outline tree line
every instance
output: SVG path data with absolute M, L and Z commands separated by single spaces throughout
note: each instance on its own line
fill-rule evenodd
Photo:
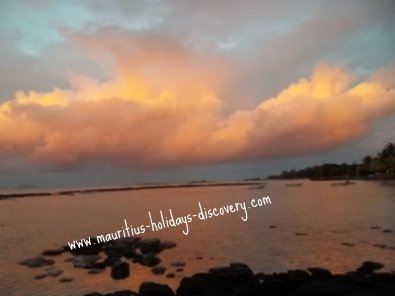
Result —
M 347 164 L 347 163 L 338 164 L 332 163 L 325 163 L 321 165 L 312 166 L 297 170 L 294 169 L 290 170 L 285 170 L 279 175 L 268 176 L 271 179 L 293 179 L 306 178 L 318 180 L 323 179 L 340 179 L 357 178 L 388 179 L 395 178 L 395 143 L 388 143 L 385 147 L 374 156 L 366 155 L 360 163 Z

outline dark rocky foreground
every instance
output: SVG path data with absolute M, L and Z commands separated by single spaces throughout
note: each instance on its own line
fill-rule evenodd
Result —
M 302 270 L 290 270 L 285 273 L 263 274 L 254 274 L 246 264 L 234 263 L 227 267 L 209 269 L 208 273 L 200 273 L 183 279 L 175 293 L 168 286 L 150 282 L 143 283 L 138 292 L 125 290 L 107 294 L 101 294 L 97 292 L 87 294 L 83 296 L 131 296 L 135 295 L 146 296 L 255 296 L 280 296 L 284 295 L 301 296 L 333 296 L 337 295 L 354 296 L 395 296 L 395 273 L 376 273 L 375 271 L 383 267 L 381 263 L 365 262 L 356 271 L 340 275 L 332 275 L 330 271 L 320 268 L 310 268 L 306 271 Z
M 176 296 L 281 296 L 285 295 L 300 296 L 386 296 L 395 295 L 395 272 L 387 273 L 377 272 L 385 265 L 375 262 L 364 262 L 357 270 L 344 274 L 333 274 L 328 270 L 317 267 L 306 270 L 291 270 L 281 273 L 265 274 L 261 273 L 255 274 L 247 265 L 240 263 L 233 263 L 226 267 L 211 268 L 207 273 L 198 273 L 190 277 L 183 278 L 175 292 L 166 285 L 150 282 L 145 282 L 141 284 L 138 291 L 125 290 L 104 294 L 97 292 L 88 293 L 83 296 Z M 23 266 L 45 270 L 36 276 L 37 280 L 47 277 L 60 277 L 59 282 L 64 283 L 73 281 L 73 277 L 62 275 L 63 271 L 55 267 L 55 260 L 51 259 L 64 253 L 72 254 L 65 261 L 73 263 L 75 268 L 87 269 L 89 274 L 99 273 L 106 268 L 111 268 L 111 276 L 113 280 L 121 280 L 130 276 L 130 263 L 140 264 L 152 270 L 153 274 L 164 274 L 167 268 L 160 265 L 161 261 L 157 254 L 166 249 L 175 247 L 175 243 L 156 239 L 150 239 L 131 238 L 117 240 L 102 244 L 97 243 L 90 247 L 72 251 L 67 247 L 43 251 L 42 255 L 19 262 Z M 182 269 L 186 262 L 171 262 L 172 266 Z

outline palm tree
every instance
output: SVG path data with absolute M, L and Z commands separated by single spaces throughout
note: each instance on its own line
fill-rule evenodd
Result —
M 388 143 L 385 147 L 378 155 L 378 160 L 380 165 L 380 169 L 386 174 L 394 175 L 395 171 L 395 145 L 392 143 Z

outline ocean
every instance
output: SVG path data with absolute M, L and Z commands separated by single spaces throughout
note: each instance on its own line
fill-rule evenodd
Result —
M 13 198 L 0 201 L 0 295 L 82 295 L 91 291 L 108 292 L 125 289 L 137 290 L 142 281 L 152 281 L 167 284 L 175 290 L 182 278 L 214 267 L 227 265 L 232 262 L 242 262 L 247 264 L 256 272 L 270 273 L 312 267 L 325 267 L 337 274 L 356 269 L 363 261 L 370 260 L 385 264 L 384 270 L 395 271 L 395 232 L 395 195 L 395 186 L 390 186 L 374 181 L 358 181 L 348 186 L 334 186 L 330 181 L 297 181 L 299 186 L 289 186 L 290 181 L 267 181 L 264 188 L 252 190 L 247 185 L 231 186 L 151 189 L 37 197 Z M 133 233 L 144 238 L 156 238 L 173 241 L 178 245 L 174 248 L 165 250 L 159 255 L 162 265 L 167 268 L 165 275 L 153 275 L 150 268 L 132 263 L 130 276 L 123 280 L 112 280 L 108 268 L 101 274 L 90 275 L 85 269 L 77 268 L 64 260 L 71 256 L 67 253 L 53 257 L 56 267 L 63 271 L 62 276 L 73 277 L 73 282 L 60 283 L 58 277 L 49 277 L 39 280 L 35 278 L 43 269 L 17 265 L 20 260 L 37 256 L 44 250 L 59 247 L 79 239 L 117 233 L 126 236 L 125 228 L 140 229 L 144 226 L 144 233 Z M 170 265 L 174 260 L 187 263 L 181 272 Z M 174 278 L 165 277 L 169 273 L 174 273 Z

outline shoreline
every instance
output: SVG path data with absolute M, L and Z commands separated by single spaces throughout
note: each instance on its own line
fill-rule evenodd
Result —
M 88 194 L 102 192 L 134 191 L 135 190 L 160 189 L 184 188 L 207 187 L 232 186 L 246 186 L 259 184 L 263 181 L 234 181 L 230 182 L 197 182 L 174 184 L 162 184 L 142 185 L 126 186 L 112 187 L 100 188 L 78 189 L 69 190 L 53 191 L 38 192 L 6 193 L 0 194 L 0 200 L 10 199 L 15 198 L 32 197 L 45 196 L 71 196 L 77 194 Z
M 357 296 L 384 296 L 395 295 L 395 271 L 377 272 L 385 266 L 380 262 L 366 261 L 353 271 L 338 274 L 334 274 L 329 270 L 318 266 L 314 266 L 306 269 L 290 269 L 284 272 L 264 273 L 254 273 L 250 267 L 243 263 L 228 263 L 228 266 L 214 267 L 207 266 L 207 271 L 196 273 L 190 276 L 183 276 L 174 290 L 164 283 L 142 280 L 137 287 L 138 291 L 128 290 L 121 290 L 113 292 L 101 291 L 95 291 L 78 294 L 85 296 L 230 296 L 258 296 L 262 295 L 271 296 L 336 296 L 340 295 Z M 109 269 L 112 280 L 118 281 L 133 277 L 134 263 L 150 269 L 152 274 L 169 278 L 174 278 L 176 272 L 183 272 L 185 266 L 190 264 L 185 261 L 173 261 L 168 265 L 163 265 L 159 254 L 178 245 L 174 242 L 152 238 L 135 237 L 116 240 L 100 244 L 96 241 L 89 247 L 72 249 L 68 246 L 43 250 L 38 257 L 23 260 L 17 263 L 38 271 L 34 279 L 39 281 L 45 278 L 54 278 L 61 286 L 74 281 L 74 274 L 60 269 L 54 258 L 66 253 L 72 256 L 63 261 L 77 268 L 86 270 L 92 277 Z

